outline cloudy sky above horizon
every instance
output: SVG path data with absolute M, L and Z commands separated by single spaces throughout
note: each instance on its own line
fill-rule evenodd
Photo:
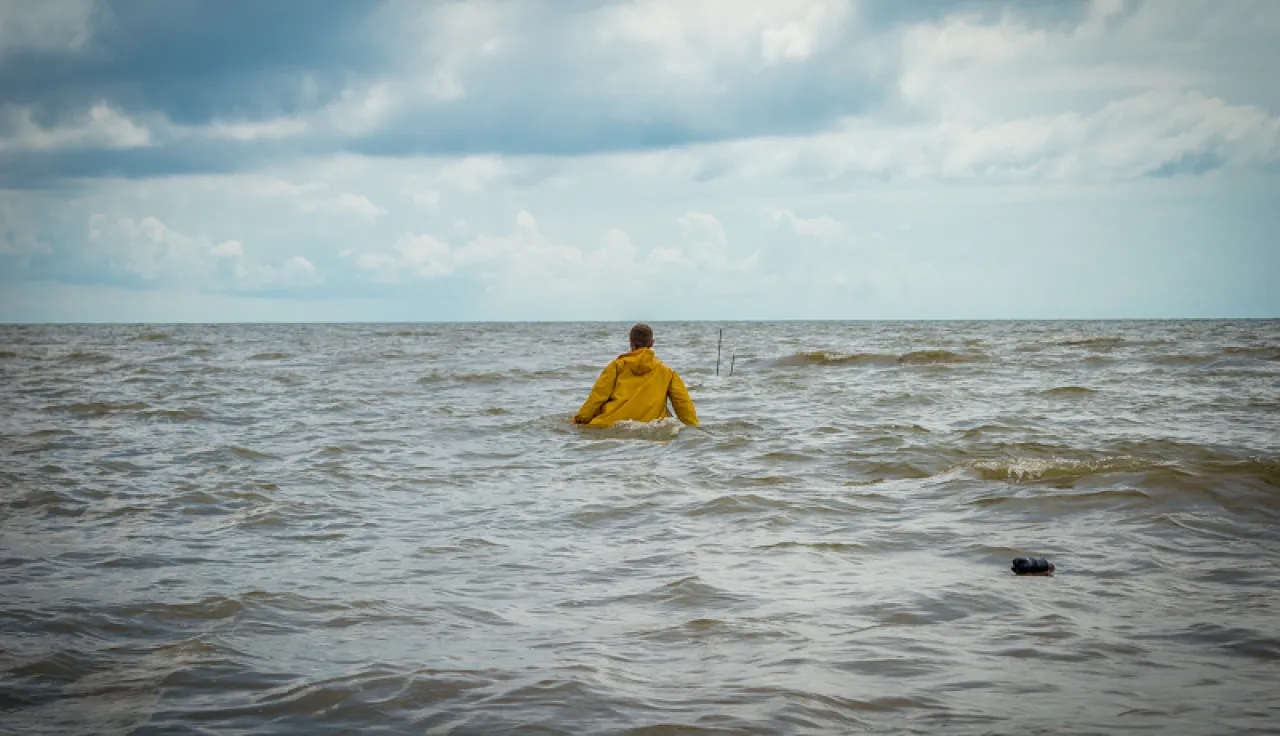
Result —
M 916 0 L 634 0 L 629 2 L 276 0 L 267 3 L 181 0 L 0 0 L 0 321 L 179 321 L 833 319 L 1280 317 L 1280 4 L 1271 0 Z

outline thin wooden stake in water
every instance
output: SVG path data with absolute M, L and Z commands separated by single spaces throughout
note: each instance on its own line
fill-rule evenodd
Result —
M 721 349 L 723 337 L 723 331 L 722 328 L 719 332 L 719 340 L 717 350 L 716 377 L 719 375 L 719 369 L 721 357 Z
M 736 360 L 736 354 L 731 355 L 731 366 L 729 375 L 730 377 L 734 374 L 733 373 L 734 364 Z

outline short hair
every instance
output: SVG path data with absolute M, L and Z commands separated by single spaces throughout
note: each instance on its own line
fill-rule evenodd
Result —
M 654 334 L 653 330 L 649 325 L 642 323 L 638 323 L 631 328 L 629 337 L 630 343 L 633 349 L 648 347 L 652 347 L 654 343 Z

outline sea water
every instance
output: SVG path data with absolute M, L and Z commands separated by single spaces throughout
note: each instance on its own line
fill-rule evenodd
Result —
M 685 378 L 704 426 L 688 429 L 674 421 L 593 431 L 569 423 L 605 363 L 626 349 L 627 324 L 1 326 L 0 338 L 0 733 L 107 733 L 752 734 L 833 733 L 1248 733 L 1280 729 L 1280 321 L 1119 322 L 655 323 L 657 355 Z M 1009 563 L 1017 556 L 1046 557 L 1057 566 L 1053 577 L 1015 577 Z

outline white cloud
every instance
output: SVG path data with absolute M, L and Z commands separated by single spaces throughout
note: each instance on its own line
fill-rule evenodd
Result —
M 293 256 L 277 266 L 252 262 L 241 259 L 236 259 L 234 272 L 237 286 L 241 289 L 254 290 L 269 288 L 311 286 L 324 283 L 325 279 L 308 259 L 302 256 Z
M 197 128 L 187 129 L 182 132 L 218 139 L 226 139 L 244 142 L 262 140 L 276 140 L 300 136 L 312 130 L 311 122 L 298 118 L 280 118 L 271 120 L 251 122 L 239 122 L 217 121 Z
M 215 243 L 206 237 L 190 235 L 172 228 L 152 215 L 137 220 L 127 217 L 113 219 L 96 212 L 89 220 L 89 241 L 97 247 L 93 256 L 115 268 L 150 282 L 165 286 L 182 285 L 213 290 L 303 286 L 323 283 L 324 278 L 309 260 L 298 255 L 279 265 L 262 264 L 248 257 L 242 244 L 235 239 Z
M 781 26 L 765 28 L 761 36 L 761 54 L 766 62 L 799 61 L 807 59 L 829 40 L 840 27 L 853 13 L 852 5 L 847 2 L 817 2 L 809 4 L 800 18 L 786 20 Z
M 45 128 L 33 120 L 31 109 L 8 105 L 0 110 L 0 118 L 9 132 L 8 136 L 0 139 L 0 152 L 92 148 L 120 149 L 146 147 L 152 145 L 152 136 L 148 128 L 135 122 L 105 103 L 97 103 L 90 108 L 86 117 L 54 128 Z
M 470 156 L 442 166 L 437 175 L 437 181 L 444 186 L 465 192 L 479 192 L 504 179 L 511 173 L 511 168 L 500 156 Z
M 227 181 L 227 189 L 233 192 L 241 192 L 258 199 L 283 199 L 291 201 L 299 212 L 310 214 L 316 213 L 350 215 L 374 221 L 390 213 L 387 209 L 376 204 L 365 195 L 347 192 L 331 195 L 325 193 L 331 187 L 327 182 L 311 181 L 299 184 L 282 179 L 232 178 Z
M 214 256 L 219 258 L 234 257 L 238 258 L 244 255 L 242 243 L 233 240 L 223 242 L 218 244 L 213 247 L 212 252 Z
M 712 215 L 696 212 L 688 212 L 679 218 L 686 245 L 685 251 L 696 262 L 706 265 L 719 264 L 724 260 L 728 245 L 728 240 L 720 221 Z
M 798 217 L 788 210 L 783 209 L 765 208 L 776 228 L 785 222 L 795 234 L 828 241 L 833 240 L 845 233 L 844 224 L 827 215 L 807 219 Z
M 341 255 L 354 258 L 357 267 L 370 273 L 374 280 L 384 282 L 396 282 L 409 278 L 429 279 L 453 274 L 453 250 L 449 245 L 430 235 L 420 235 L 409 233 L 402 237 L 394 244 L 390 253 L 365 253 L 357 254 L 352 251 L 346 251 Z
M 595 34 L 600 44 L 610 47 L 620 43 L 644 46 L 644 63 L 662 71 L 665 76 L 679 78 L 683 81 L 709 80 L 714 69 L 727 63 L 771 63 L 802 60 L 810 56 L 835 35 L 842 23 L 852 16 L 852 4 L 846 1 L 766 0 L 744 3 L 733 0 L 646 0 L 639 2 L 609 6 L 599 11 Z
M 371 85 L 351 87 L 344 90 L 340 98 L 323 109 L 317 116 L 326 126 L 346 135 L 357 136 L 369 133 L 375 130 L 394 114 L 398 107 L 390 82 L 381 81 Z
M 376 219 L 388 214 L 388 210 L 377 205 L 370 201 L 366 196 L 349 193 L 343 193 L 332 199 L 325 202 L 321 207 L 338 212 L 351 214 L 372 219 Z
M 441 193 L 435 189 L 419 189 L 408 187 L 401 191 L 412 200 L 414 204 L 434 214 L 438 214 L 440 210 Z
M 652 294 L 652 284 L 662 283 L 671 288 L 721 294 L 740 293 L 761 281 L 756 272 L 758 253 L 734 254 L 720 219 L 703 212 L 688 212 L 675 219 L 682 235 L 676 243 L 644 250 L 635 245 L 626 231 L 616 227 L 607 229 L 597 243 L 587 247 L 555 240 L 544 233 L 536 218 L 526 210 L 518 211 L 513 228 L 505 233 L 479 232 L 458 246 L 433 235 L 408 233 L 385 251 L 361 252 L 349 249 L 341 253 L 372 280 L 384 282 L 451 277 L 487 282 L 495 294 L 512 303 L 526 299 L 571 296 L 582 298 L 637 299 Z
M 228 177 L 225 182 L 233 189 L 243 191 L 254 197 L 263 198 L 299 198 L 314 192 L 327 188 L 328 184 L 321 182 L 313 181 L 297 184 L 283 179 L 250 177 Z

